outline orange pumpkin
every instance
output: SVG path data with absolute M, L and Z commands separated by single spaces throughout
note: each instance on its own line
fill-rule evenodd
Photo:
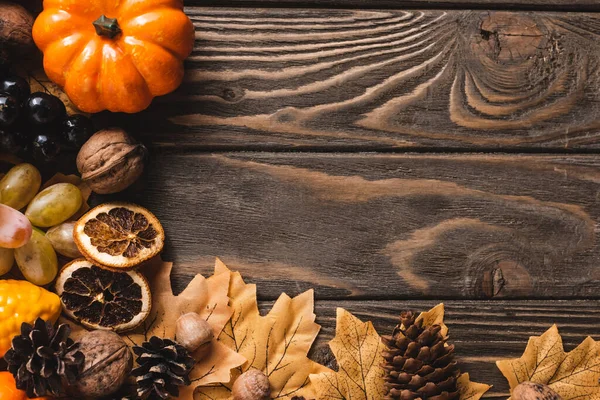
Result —
M 93 113 L 105 110 L 131 113 L 138 112 L 148 107 L 155 96 L 164 95 L 176 89 L 184 78 L 183 62 L 192 51 L 194 40 L 194 26 L 184 12 L 182 0 L 44 0 L 44 10 L 35 21 L 33 32 L 34 41 L 44 54 L 44 68 L 49 78 L 62 87 L 76 107 L 85 112 Z
M 0 372 L 0 400 L 27 400 L 28 398 L 25 392 L 20 390 L 16 388 L 16 384 L 12 374 L 8 372 Z M 37 398 L 40 400 L 48 398 Z

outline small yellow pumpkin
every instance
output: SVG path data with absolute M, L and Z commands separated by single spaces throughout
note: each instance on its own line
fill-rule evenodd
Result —
M 172 92 L 181 84 L 184 72 L 183 62 L 192 51 L 194 40 L 194 26 L 183 10 L 183 2 L 179 0 L 44 0 L 44 10 L 36 20 L 33 29 L 34 41 L 44 54 L 44 68 L 49 78 L 62 87 L 75 106 L 85 112 L 94 113 L 106 110 L 131 113 L 139 112 L 148 107 L 154 97 Z
M 59 318 L 62 308 L 60 299 L 57 295 L 26 281 L 12 280 L 0 280 L 0 357 L 3 357 L 6 352 L 10 349 L 12 338 L 20 334 L 20 328 L 22 323 L 26 323 L 33 324 L 38 317 L 53 323 Z

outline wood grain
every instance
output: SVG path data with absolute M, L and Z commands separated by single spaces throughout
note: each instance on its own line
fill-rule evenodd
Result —
M 450 342 L 456 345 L 456 352 L 463 372 L 469 372 L 472 380 L 494 385 L 485 398 L 507 399 L 509 392 L 508 384 L 495 365 L 496 360 L 519 357 L 525 349 L 529 336 L 541 334 L 553 324 L 557 324 L 567 351 L 573 349 L 587 336 L 592 336 L 595 340 L 599 340 L 600 322 L 600 302 L 590 300 L 580 301 L 485 301 L 446 301 L 446 322 L 449 328 Z M 425 311 L 440 302 L 433 301 L 320 301 L 316 303 L 317 322 L 323 326 L 313 351 L 313 358 L 321 360 L 316 354 L 322 353 L 321 349 L 335 334 L 335 317 L 336 307 L 346 308 L 364 321 L 371 320 L 380 335 L 389 334 L 397 322 L 399 313 L 404 310 Z M 270 309 L 272 303 L 263 303 L 261 308 L 264 313 Z
M 159 100 L 139 118 L 120 118 L 104 114 L 98 117 L 100 123 L 116 123 L 150 135 L 155 145 L 170 147 L 189 146 L 202 149 L 385 149 L 408 148 L 507 149 L 598 149 L 600 134 L 600 50 L 599 46 L 600 20 L 597 14 L 568 13 L 461 11 L 382 11 L 267 9 L 229 9 L 188 7 L 187 12 L 195 23 L 197 36 L 196 47 L 187 64 L 187 75 L 183 87 L 174 94 Z
M 595 237 L 600 214 L 599 202 L 600 162 L 596 156 L 391 155 L 272 154 L 264 153 L 176 154 L 154 153 L 144 187 L 126 194 L 124 198 L 144 205 L 155 212 L 167 230 L 166 259 L 177 262 L 176 283 L 181 287 L 197 272 L 209 273 L 216 255 L 260 284 L 260 297 L 271 300 L 283 291 L 294 293 L 314 287 L 318 298 L 389 298 L 519 298 L 532 297 L 597 298 L 600 293 L 600 245 Z
M 186 0 L 186 5 L 205 6 L 233 7 L 238 6 L 267 7 L 332 7 L 349 8 L 353 7 L 366 9 L 373 8 L 400 9 L 409 7 L 430 8 L 461 8 L 512 9 L 561 10 L 586 11 L 596 11 L 600 9 L 598 2 L 594 0 L 398 0 L 277 0 Z

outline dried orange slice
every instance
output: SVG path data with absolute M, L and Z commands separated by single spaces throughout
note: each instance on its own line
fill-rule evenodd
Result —
M 74 229 L 74 237 L 76 245 L 84 256 L 89 260 L 94 263 L 113 268 L 122 268 L 129 269 L 160 253 L 164 245 L 164 231 L 159 221 L 151 212 L 144 208 L 133 204 L 121 203 L 107 203 L 93 209 L 80 218 Z
M 122 332 L 134 329 L 142 323 L 149 315 L 152 303 L 149 285 L 144 276 L 136 271 L 115 271 L 99 267 L 84 259 L 77 259 L 66 265 L 61 271 L 56 282 L 56 291 L 61 300 L 65 314 L 88 328 L 111 330 L 118 332 Z

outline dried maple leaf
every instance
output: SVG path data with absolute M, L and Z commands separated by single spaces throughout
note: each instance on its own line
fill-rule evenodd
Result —
M 460 396 L 459 397 L 460 400 L 479 400 L 491 387 L 490 385 L 479 383 L 474 382 L 470 381 L 469 373 L 462 373 L 457 380 L 457 384 L 459 391 Z
M 316 375 L 310 375 L 311 383 L 310 388 L 316 395 L 316 399 L 340 399 L 375 400 L 384 398 L 384 371 L 380 366 L 385 362 L 382 353 L 384 347 L 379 336 L 370 322 L 364 323 L 345 310 L 338 308 L 337 317 L 336 337 L 330 342 L 330 346 L 337 360 L 339 367 L 339 372 L 329 371 Z M 490 386 L 469 381 L 469 374 L 462 374 L 457 381 L 461 400 L 478 400 L 489 390 Z M 448 328 L 444 322 L 444 304 L 440 304 L 430 310 L 419 314 L 416 320 L 423 320 L 423 327 L 437 325 L 441 327 L 440 333 L 446 337 L 448 333 Z
M 577 399 L 596 400 L 600 399 L 600 343 L 588 337 L 578 346 L 569 353 L 565 353 L 560 335 L 557 326 L 553 326 L 540 336 L 530 337 L 526 348 L 521 358 L 497 361 L 496 364 L 508 381 L 512 391 L 520 382 L 529 381 L 547 385 L 561 396 L 562 400 Z
M 259 314 L 255 285 L 246 284 L 239 273 L 232 273 L 221 262 L 217 267 L 215 273 L 230 273 L 231 277 L 229 293 L 233 314 L 219 338 L 219 341 L 248 359 L 242 367 L 235 370 L 230 384 L 203 388 L 198 391 L 198 399 L 226 399 L 230 397 L 232 384 L 243 372 L 252 369 L 262 370 L 269 378 L 273 399 L 287 399 L 303 394 L 310 374 L 325 370 L 323 367 L 307 358 L 307 354 L 320 329 L 319 325 L 315 323 L 313 291 L 308 291 L 294 298 L 282 294 L 266 317 Z
M 229 301 L 228 293 L 230 277 L 229 271 L 221 271 L 207 279 L 200 275 L 196 275 L 183 292 L 177 296 L 173 294 L 170 281 L 172 263 L 167 263 L 157 258 L 144 265 L 143 271 L 149 281 L 152 294 L 153 304 L 151 313 L 143 325 L 135 332 L 126 336 L 135 344 L 140 344 L 152 336 L 157 336 L 165 338 L 174 338 L 177 319 L 182 315 L 189 312 L 196 312 L 210 324 L 216 337 L 220 334 L 225 325 L 229 321 L 233 311 L 228 305 Z M 193 399 L 195 389 L 200 386 L 216 383 L 227 382 L 231 379 L 231 370 L 243 364 L 246 359 L 218 341 L 213 339 L 210 349 L 203 349 L 192 355 L 195 359 L 199 360 L 190 375 L 192 385 L 180 389 L 180 399 Z
M 339 399 L 378 400 L 384 398 L 384 371 L 380 366 L 384 361 L 382 353 L 384 347 L 380 337 L 375 330 L 371 322 L 364 323 L 344 309 L 337 308 L 337 317 L 336 336 L 329 344 L 339 366 L 339 372 L 329 370 L 310 376 L 311 386 L 314 395 L 321 399 Z
M 164 262 L 157 257 L 142 265 L 142 271 L 147 278 L 151 288 L 153 305 L 151 313 L 142 326 L 132 333 L 125 334 L 124 338 L 132 345 L 140 344 L 154 335 L 165 338 L 174 338 L 177 319 L 182 315 L 189 312 L 195 312 L 207 320 L 213 329 L 216 338 L 219 335 L 232 316 L 233 309 L 228 306 L 229 300 L 228 294 L 230 278 L 230 272 L 219 268 L 220 261 L 217 260 L 217 272 L 207 279 L 200 275 L 196 275 L 183 292 L 176 296 L 173 294 L 170 279 L 172 263 Z M 194 399 L 194 393 L 198 387 L 206 385 L 227 382 L 231 379 L 231 370 L 240 366 L 246 362 L 245 358 L 214 338 L 209 349 L 204 348 L 192 355 L 198 361 L 190 375 L 192 382 L 190 386 L 180 388 L 180 399 Z M 86 333 L 86 329 L 74 322 L 61 317 L 61 323 L 69 323 L 72 328 L 72 338 L 77 339 Z

